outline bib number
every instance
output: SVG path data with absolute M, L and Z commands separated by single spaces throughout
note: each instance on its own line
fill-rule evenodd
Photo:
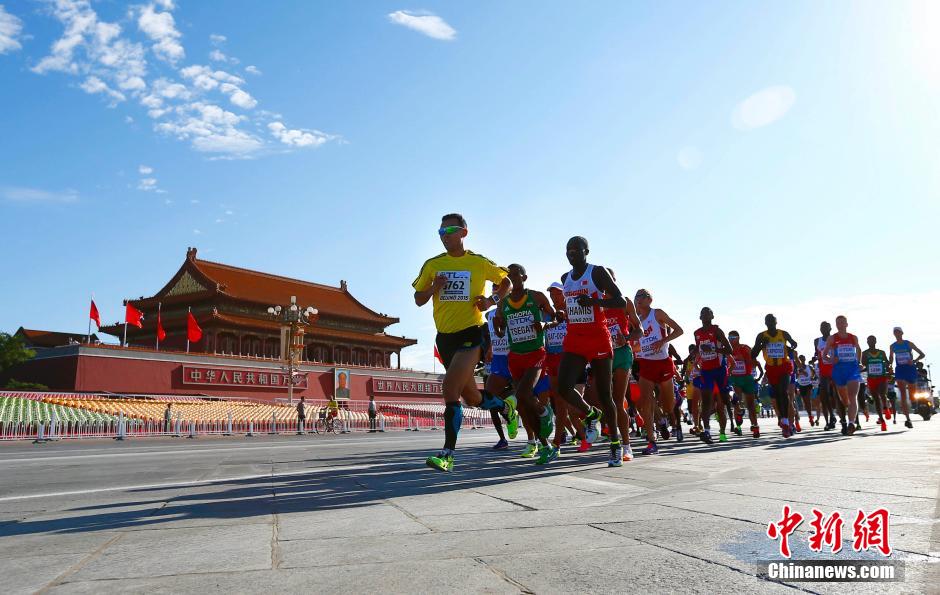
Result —
M 912 352 L 895 352 L 896 361 L 898 365 L 908 365 L 912 363 Z
M 745 361 L 739 359 L 735 360 L 732 372 L 733 375 L 746 375 L 746 365 Z
M 585 294 L 579 294 L 575 295 L 570 295 L 566 296 L 566 306 L 568 322 L 575 324 L 589 324 L 595 321 L 594 309 L 593 306 L 583 306 L 579 305 L 577 300 L 580 295 L 587 295 Z
M 549 347 L 562 347 L 566 332 L 566 328 L 563 322 L 562 324 L 551 328 L 546 331 L 546 342 Z
M 772 343 L 767 343 L 767 353 L 768 357 L 775 359 L 782 359 L 786 357 L 785 350 L 785 344 L 780 342 L 776 342 Z
M 513 343 L 520 343 L 536 339 L 537 333 L 533 327 L 534 321 L 533 315 L 529 312 L 513 313 L 507 317 L 507 323 L 509 335 Z
M 715 343 L 711 341 L 704 341 L 700 343 L 700 356 L 703 361 L 712 361 L 718 358 L 718 354 L 716 348 Z
M 884 371 L 882 362 L 869 362 L 868 367 L 868 374 L 875 376 L 879 376 L 883 375 Z
M 505 355 L 508 351 L 508 338 L 505 336 L 499 337 L 494 334 L 492 338 L 492 350 L 494 355 Z
M 857 353 L 854 345 L 846 344 L 840 344 L 837 348 L 837 356 L 840 362 L 848 362 L 855 361 Z
M 469 302 L 470 298 L 470 271 L 442 271 L 440 272 L 448 278 L 447 282 L 439 294 L 439 301 L 444 302 Z

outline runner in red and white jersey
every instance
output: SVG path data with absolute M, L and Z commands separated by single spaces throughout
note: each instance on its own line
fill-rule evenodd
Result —
M 575 236 L 566 243 L 566 254 L 572 269 L 561 277 L 565 302 L 565 317 L 568 324 L 558 376 L 559 394 L 574 409 L 585 416 L 587 442 L 595 442 L 598 436 L 598 422 L 605 417 L 610 429 L 610 450 L 609 467 L 622 466 L 623 450 L 617 425 L 617 413 L 611 395 L 613 351 L 603 308 L 621 308 L 627 306 L 620 290 L 605 268 L 587 263 L 589 248 L 586 238 Z M 579 378 L 590 363 L 592 378 L 602 410 L 589 406 L 575 388 Z
M 639 323 L 633 303 L 625 297 L 626 306 L 622 308 L 612 308 L 604 309 L 611 338 L 611 345 L 613 349 L 613 369 L 612 396 L 614 405 L 617 410 L 617 421 L 620 431 L 624 450 L 623 461 L 630 461 L 634 458 L 629 442 L 630 422 L 627 399 L 634 357 L 634 353 L 630 345 L 630 341 L 640 337 Z M 614 270 L 607 268 L 611 278 L 616 281 Z
M 675 374 L 675 365 L 669 354 L 669 342 L 682 335 L 683 329 L 662 310 L 651 307 L 652 295 L 647 289 L 639 289 L 634 300 L 643 335 L 640 340 L 640 351 L 637 357 L 639 364 L 639 380 L 644 417 L 649 443 L 642 453 L 653 454 L 658 452 L 655 429 L 655 404 L 654 389 L 658 389 L 659 398 L 662 411 L 670 418 L 674 437 L 679 438 L 681 431 L 674 409 L 674 395 L 673 378 Z
M 820 405 L 827 422 L 823 429 L 832 430 L 836 425 L 836 411 L 838 410 L 844 422 L 845 413 L 844 409 L 838 406 L 839 400 L 836 396 L 835 388 L 832 382 L 832 369 L 834 364 L 826 354 L 826 346 L 831 333 L 831 326 L 827 321 L 823 321 L 820 326 L 821 337 L 815 339 L 814 344 L 817 362 L 819 383 L 818 388 L 818 396 Z

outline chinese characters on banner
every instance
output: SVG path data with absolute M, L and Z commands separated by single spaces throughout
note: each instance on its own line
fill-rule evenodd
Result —
M 201 385 L 234 387 L 273 388 L 287 388 L 289 381 L 288 374 L 270 369 L 220 368 L 201 366 L 183 366 L 183 385 Z M 307 387 L 307 378 L 305 373 L 298 377 L 299 382 L 295 383 L 295 388 L 302 389 Z
M 373 384 L 373 394 L 377 396 L 381 394 L 404 394 L 425 395 L 440 396 L 442 393 L 442 383 L 434 381 L 424 381 L 406 380 L 387 378 L 374 378 L 372 382 Z
M 875 550 L 888 557 L 892 551 L 889 541 L 889 512 L 883 508 L 879 508 L 870 514 L 866 514 L 859 508 L 852 524 L 853 538 L 852 548 L 857 552 Z M 810 522 L 811 532 L 808 539 L 810 551 L 821 553 L 825 547 L 832 553 L 837 553 L 842 550 L 842 533 L 844 522 L 842 515 L 837 511 L 828 516 L 814 507 L 812 511 L 813 518 Z M 791 510 L 789 506 L 784 506 L 781 519 L 768 525 L 766 535 L 772 539 L 779 540 L 779 549 L 781 556 L 789 559 L 791 555 L 789 538 L 804 521 L 804 516 L 800 513 Z

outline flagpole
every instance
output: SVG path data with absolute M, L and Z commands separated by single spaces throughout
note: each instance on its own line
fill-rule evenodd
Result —
M 158 314 L 157 319 L 156 340 L 156 350 L 159 351 L 159 335 L 161 323 L 161 313 L 162 303 L 158 301 Z
M 190 349 L 189 330 L 189 318 L 191 315 L 191 307 L 188 307 L 187 328 L 187 332 L 186 353 L 188 354 Z
M 127 300 L 124 301 L 125 309 L 125 321 L 124 326 L 123 341 L 122 346 L 126 348 L 127 334 Z
M 90 344 L 91 324 L 91 320 L 90 311 L 89 309 L 88 328 L 88 329 L 86 341 L 87 344 Z M 93 303 L 94 295 L 92 292 L 91 297 L 91 302 Z

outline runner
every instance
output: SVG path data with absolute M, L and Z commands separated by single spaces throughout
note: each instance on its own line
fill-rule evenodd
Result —
M 906 418 L 905 427 L 909 428 L 913 427 L 910 417 L 910 408 L 913 394 L 917 388 L 918 373 L 916 363 L 924 359 L 925 355 L 913 342 L 903 339 L 903 331 L 901 327 L 894 327 L 893 332 L 896 340 L 890 347 L 890 359 L 895 371 L 895 380 L 900 394 L 901 408 Z M 916 351 L 917 355 L 916 359 L 912 356 Z
M 789 417 L 791 426 L 796 434 L 801 432 L 797 386 L 796 370 L 798 362 L 798 355 L 795 349 L 788 349 L 789 367 L 791 371 L 788 389 L 788 395 L 790 406 Z
M 612 395 L 614 406 L 617 410 L 617 419 L 624 451 L 622 458 L 625 462 L 632 461 L 634 457 L 629 441 L 630 421 L 627 396 L 630 384 L 630 377 L 634 359 L 634 353 L 630 345 L 631 341 L 637 339 L 641 334 L 639 322 L 633 302 L 625 297 L 626 306 L 622 308 L 610 308 L 604 310 L 613 350 L 613 374 Z M 614 270 L 607 268 L 612 280 L 616 282 Z
M 596 442 L 598 435 L 598 424 L 603 416 L 610 427 L 610 454 L 608 465 L 614 467 L 623 466 L 623 450 L 617 424 L 617 412 L 612 400 L 612 382 L 613 350 L 603 308 L 621 308 L 627 306 L 620 290 L 604 267 L 589 264 L 586 259 L 590 251 L 586 238 L 575 236 L 566 243 L 566 254 L 572 269 L 561 277 L 565 301 L 565 318 L 568 324 L 558 376 L 559 394 L 577 412 L 583 415 L 586 425 L 585 439 L 589 443 Z M 591 365 L 594 385 L 602 410 L 589 406 L 574 387 L 588 364 Z
M 692 420 L 690 433 L 694 435 L 700 435 L 702 430 L 701 405 L 701 383 L 700 372 L 698 364 L 698 350 L 696 344 L 691 344 L 688 348 L 688 357 L 682 361 L 681 367 L 681 380 L 685 386 L 686 398 L 688 402 L 688 407 Z
M 833 362 L 826 360 L 825 348 L 831 333 L 831 325 L 826 321 L 822 321 L 820 327 L 821 337 L 817 338 L 814 343 L 816 354 L 819 380 L 818 391 L 818 397 L 823 413 L 826 417 L 825 430 L 833 430 L 836 425 L 836 411 L 838 411 L 844 422 L 845 411 L 840 409 L 837 404 L 839 400 L 835 398 L 835 390 L 831 378 Z
M 438 232 L 446 252 L 427 260 L 413 283 L 415 304 L 420 307 L 433 299 L 433 315 L 437 332 L 436 345 L 446 371 L 444 376 L 442 390 L 445 403 L 444 422 L 445 435 L 444 448 L 437 454 L 427 458 L 426 465 L 438 470 L 450 472 L 453 468 L 454 453 L 462 419 L 461 398 L 467 405 L 505 411 L 510 419 L 515 413 L 511 400 L 504 401 L 477 388 L 474 372 L 482 357 L 483 330 L 485 323 L 483 312 L 497 304 L 509 291 L 508 271 L 482 256 L 465 249 L 464 240 L 468 233 L 466 221 L 462 215 L 454 213 L 443 216 Z M 487 281 L 499 284 L 497 289 L 489 298 L 483 295 Z
M 792 363 L 788 357 L 787 346 L 795 350 L 797 344 L 787 332 L 777 328 L 777 321 L 773 314 L 767 314 L 765 318 L 766 330 L 757 335 L 751 356 L 755 357 L 762 352 L 765 362 L 765 373 L 776 405 L 778 420 L 784 438 L 789 438 L 793 433 L 789 418 L 789 382 L 792 371 Z
M 511 382 L 512 380 L 508 365 L 508 338 L 496 336 L 493 326 L 493 320 L 496 314 L 496 309 L 492 309 L 486 313 L 487 324 L 486 331 L 488 340 L 489 354 L 488 372 L 485 382 L 485 390 L 489 393 L 504 398 L 508 397 L 512 387 Z M 505 437 L 499 412 L 491 409 L 491 417 L 500 439 L 493 448 L 499 450 L 508 448 L 508 442 Z M 515 439 L 518 433 L 518 415 L 512 410 L 513 415 L 507 422 L 507 429 L 510 440 Z
M 727 436 L 725 432 L 727 419 L 726 404 L 730 405 L 730 400 L 727 369 L 723 360 L 725 356 L 730 356 L 733 350 L 722 329 L 713 323 L 714 314 L 709 307 L 703 307 L 700 312 L 701 327 L 694 332 L 698 355 L 701 383 L 702 403 L 701 415 L 706 427 L 700 437 L 705 443 L 710 443 L 711 439 L 708 425 L 713 409 L 717 412 L 720 427 L 719 442 L 727 442 Z
M 826 347 L 826 354 L 835 361 L 832 371 L 832 380 L 835 385 L 840 400 L 847 411 L 848 423 L 842 422 L 842 434 L 851 436 L 857 430 L 856 421 L 858 410 L 858 389 L 861 379 L 859 364 L 861 352 L 856 336 L 847 332 L 847 320 L 845 316 L 841 315 L 836 318 L 837 333 L 829 338 Z
M 535 387 L 541 378 L 546 354 L 543 320 L 554 320 L 554 311 L 548 299 L 542 292 L 525 289 L 526 271 L 522 265 L 512 263 L 508 268 L 512 289 L 508 296 L 497 309 L 494 319 L 494 329 L 497 336 L 508 336 L 509 346 L 508 365 L 516 390 L 516 396 L 521 414 L 530 421 L 525 425 L 534 431 L 540 444 L 538 464 L 544 464 L 558 457 L 558 450 L 549 446 L 548 440 L 554 429 L 554 412 L 549 404 L 540 404 L 535 394 Z
M 814 425 L 814 417 L 812 408 L 814 400 L 812 396 L 813 386 L 813 382 L 815 373 L 812 368 L 806 363 L 806 359 L 804 355 L 799 355 L 796 367 L 796 383 L 800 397 L 807 413 L 810 426 Z
M 761 371 L 759 378 L 763 378 L 763 369 L 758 361 L 751 356 L 751 347 L 745 344 L 740 343 L 740 334 L 733 330 L 728 335 L 732 350 L 732 369 L 729 381 L 739 399 L 743 396 L 751 423 L 751 433 L 754 438 L 759 438 L 760 430 L 757 415 L 757 399 L 759 392 L 758 380 L 753 374 L 755 368 Z
M 678 441 L 682 431 L 674 412 L 674 395 L 673 378 L 675 374 L 675 365 L 669 354 L 669 342 L 681 336 L 683 332 L 682 328 L 662 310 L 651 307 L 652 295 L 647 289 L 639 289 L 634 299 L 643 334 L 640 340 L 640 352 L 638 356 L 641 397 L 647 431 L 648 444 L 642 454 L 656 454 L 658 450 L 654 425 L 656 404 L 654 389 L 658 387 L 658 397 L 663 412 L 670 416 L 674 435 Z

